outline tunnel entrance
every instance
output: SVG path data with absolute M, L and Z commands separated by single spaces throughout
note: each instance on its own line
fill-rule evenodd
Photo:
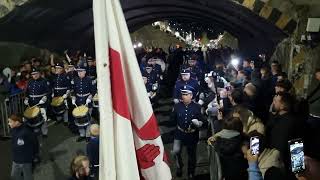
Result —
M 228 32 L 239 39 L 240 50 L 247 56 L 259 53 L 271 54 L 278 43 L 287 36 L 286 33 L 267 20 L 256 14 L 251 10 L 234 1 L 226 0 L 215 1 L 205 0 L 181 1 L 183 0 L 165 0 L 161 1 L 145 0 L 121 0 L 122 6 L 129 29 L 132 32 L 147 24 L 160 20 L 174 20 L 178 19 L 189 22 L 195 22 L 218 27 Z M 82 0 L 71 0 L 67 2 L 61 0 L 53 1 L 39 1 L 35 0 L 18 7 L 6 16 L 0 22 L 0 40 L 7 41 L 21 42 L 43 48 L 47 48 L 53 50 L 63 51 L 67 47 L 72 47 L 89 51 L 94 52 L 93 28 L 92 5 L 92 1 Z

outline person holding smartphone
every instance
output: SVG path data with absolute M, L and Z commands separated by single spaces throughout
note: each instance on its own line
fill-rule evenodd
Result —
M 248 162 L 249 168 L 247 169 L 249 178 L 247 179 L 252 180 L 263 180 L 263 178 L 258 165 L 258 154 L 254 155 L 250 149 L 248 150 L 247 151 L 246 155 Z
M 269 170 L 271 168 L 278 170 L 283 170 L 284 165 L 281 159 L 280 152 L 277 150 L 273 148 L 268 148 L 267 149 L 264 135 L 261 134 L 255 131 L 248 134 L 248 138 L 243 141 L 242 150 L 244 158 L 248 160 L 249 169 L 248 170 L 249 176 L 249 180 L 250 180 L 251 175 L 255 177 L 259 175 L 260 173 L 263 178 L 268 177 L 273 175 L 274 173 Z
M 310 157 L 306 156 L 304 156 L 305 170 L 303 172 L 299 173 L 296 174 L 296 178 L 299 180 L 319 180 L 320 178 L 320 170 L 319 172 L 320 166 L 320 161 Z

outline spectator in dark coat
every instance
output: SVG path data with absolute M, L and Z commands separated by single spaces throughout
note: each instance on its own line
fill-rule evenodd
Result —
M 16 115 L 11 115 L 8 120 L 9 125 L 12 130 L 11 132 L 12 138 L 11 137 L 12 143 L 12 161 L 13 159 L 12 167 L 11 176 L 13 180 L 31 180 L 33 179 L 32 170 L 32 164 L 35 157 L 38 152 L 39 148 L 39 145 L 36 136 L 31 129 L 25 125 L 24 124 L 21 117 Z M 20 178 L 22 174 L 23 178 Z
M 4 102 L 4 101 L 6 98 L 10 93 L 10 86 L 8 82 L 6 81 L 5 77 L 0 74 L 0 102 Z
M 293 114 L 291 110 L 294 102 L 292 96 L 288 93 L 280 93 L 275 96 L 273 102 L 274 110 L 276 111 L 276 115 L 271 115 L 271 117 L 267 123 L 266 128 L 266 136 L 268 145 L 272 148 L 279 150 L 286 166 L 288 170 L 290 164 L 289 160 L 288 141 L 292 139 L 297 138 L 296 132 L 300 131 L 296 129 L 297 124 Z
M 92 124 L 90 127 L 90 139 L 87 145 L 87 154 L 90 161 L 91 177 L 98 178 L 99 162 L 99 125 L 97 124 Z
M 243 140 L 242 131 L 243 128 L 241 120 L 239 118 L 231 117 L 223 120 L 223 130 L 216 134 L 215 138 L 213 141 L 213 145 L 216 149 L 219 156 L 222 168 L 222 173 L 225 180 L 244 180 L 248 178 L 246 170 L 248 166 L 247 161 L 244 159 L 241 148 Z
M 271 74 L 270 69 L 266 67 L 262 67 L 260 70 L 261 78 L 262 82 L 261 80 L 261 86 L 265 95 L 265 99 L 270 101 L 268 105 L 269 107 L 272 101 L 272 97 L 274 93 L 274 90 L 272 85 Z
M 273 61 L 271 64 L 271 68 L 272 78 L 271 76 L 273 85 L 274 88 L 276 81 L 277 83 L 278 77 L 278 75 L 281 74 L 282 70 L 281 72 L 281 66 L 279 62 L 277 61 Z
M 256 115 L 260 115 L 259 112 L 260 108 L 259 107 L 260 103 L 256 102 L 258 101 L 257 96 L 257 90 L 256 86 L 252 83 L 247 83 L 249 84 L 246 84 L 243 90 L 244 94 L 243 99 L 244 100 L 243 105 L 247 107 L 249 109 Z M 259 118 L 261 117 L 259 116 L 258 116 Z

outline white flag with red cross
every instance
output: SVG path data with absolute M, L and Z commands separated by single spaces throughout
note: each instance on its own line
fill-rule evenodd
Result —
M 142 78 L 122 9 L 119 0 L 93 0 L 95 42 L 97 65 L 100 118 L 100 159 L 99 180 L 134 180 L 138 179 L 153 180 L 168 180 L 172 179 L 170 170 L 155 116 Z

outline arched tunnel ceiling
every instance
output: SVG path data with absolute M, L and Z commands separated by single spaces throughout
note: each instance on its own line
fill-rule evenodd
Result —
M 0 20 L 0 41 L 7 41 L 22 42 L 39 47 L 61 51 L 67 48 L 73 47 L 88 50 L 93 46 L 93 27 L 92 4 L 90 0 L 35 0 L 22 6 L 16 8 L 6 16 Z M 163 0 L 159 1 L 153 0 L 121 0 L 121 2 L 127 23 L 130 31 L 133 31 L 145 25 L 161 19 L 180 19 L 190 21 L 195 21 L 207 24 L 213 24 L 222 28 L 239 38 L 243 42 L 261 42 L 260 49 L 266 48 L 270 50 L 287 35 L 271 23 L 257 15 L 248 9 L 240 5 L 228 0 Z

